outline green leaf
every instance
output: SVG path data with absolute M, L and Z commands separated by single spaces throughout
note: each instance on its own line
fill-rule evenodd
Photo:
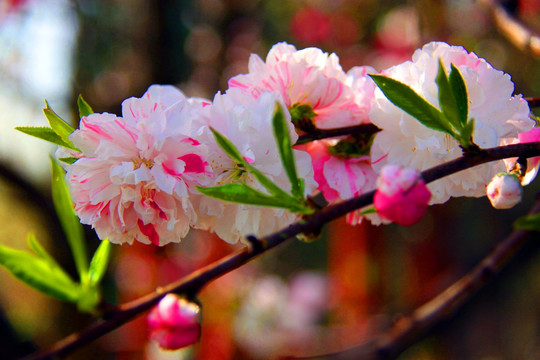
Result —
M 53 129 L 46 127 L 15 127 L 15 129 L 26 134 L 52 143 L 61 146 L 72 149 L 78 151 L 78 149 L 73 146 L 73 144 L 65 142 L 59 135 L 55 133 Z
M 46 108 L 42 109 L 51 127 L 64 141 L 69 142 L 68 137 L 75 129 L 70 125 L 58 116 L 50 107 L 47 101 L 45 101 L 46 105 Z
M 79 298 L 77 302 L 77 307 L 79 311 L 89 313 L 93 313 L 101 298 L 101 294 L 97 288 L 93 286 L 87 286 L 81 288 L 80 294 Z
M 363 210 L 362 210 L 360 214 L 362 215 L 375 214 L 377 213 L 377 210 L 373 207 L 369 207 L 367 208 Z
M 465 125 L 461 132 L 462 140 L 464 140 L 460 142 L 465 149 L 466 149 L 473 144 L 472 141 L 472 137 L 474 130 L 474 118 L 471 118 Z
M 247 164 L 247 163 L 235 146 L 224 136 L 216 130 L 211 127 L 210 129 L 212 132 L 217 143 L 225 152 L 228 155 L 234 160 L 239 163 L 243 164 Z
M 64 171 L 56 161 L 51 158 L 52 174 L 52 193 L 54 205 L 63 229 L 65 233 L 75 261 L 76 267 L 82 281 L 86 278 L 88 271 L 87 255 L 85 242 L 83 234 L 83 229 L 74 211 L 69 191 L 64 179 Z
M 105 274 L 108 265 L 111 249 L 111 244 L 108 239 L 103 240 L 94 254 L 90 263 L 89 270 L 89 282 L 90 286 L 95 286 L 99 284 Z
M 443 65 L 442 60 L 439 59 L 439 68 L 438 73 L 436 78 L 436 82 L 438 86 L 438 94 L 439 104 L 443 114 L 450 122 L 459 133 L 462 127 L 462 124 L 460 120 L 460 116 L 454 95 L 447 75 Z
M 540 213 L 537 213 L 532 215 L 528 215 L 518 218 L 513 224 L 514 228 L 524 230 L 536 231 L 540 231 Z
M 77 100 L 77 102 L 79 114 L 81 118 L 89 115 L 94 113 L 93 109 L 91 107 L 84 99 L 80 93 Z
M 290 197 L 290 195 L 274 183 L 257 169 L 250 165 L 246 161 L 247 166 L 246 167 L 249 173 L 251 173 L 259 182 L 262 186 L 272 194 L 276 196 L 283 197 Z
M 228 155 L 235 161 L 240 164 L 259 181 L 260 184 L 264 187 L 272 194 L 283 197 L 288 197 L 289 195 L 285 191 L 275 184 L 263 174 L 258 170 L 252 166 L 246 161 L 232 142 L 229 141 L 226 137 L 221 134 L 215 129 L 211 128 L 212 133 L 213 133 L 217 143 L 225 152 Z
M 41 258 L 48 261 L 50 264 L 61 268 L 51 255 L 48 254 L 48 253 L 38 241 L 33 233 L 29 233 L 27 236 L 27 242 L 30 248 Z
M 80 288 L 79 285 L 72 281 L 69 277 L 60 267 L 52 265 L 47 259 L 41 258 L 27 252 L 10 248 L 0 245 L 0 265 L 4 266 L 15 277 L 24 283 L 48 295 L 64 301 L 75 302 L 79 299 Z
M 68 164 L 70 165 L 74 163 L 74 162 L 78 160 L 78 158 L 72 157 L 65 157 L 61 158 L 58 158 L 58 160 Z
M 273 121 L 273 129 L 282 164 L 284 167 L 291 184 L 291 192 L 295 197 L 302 198 L 304 197 L 303 190 L 297 174 L 295 161 L 291 141 L 282 108 L 278 103 L 276 105 Z
M 451 64 L 451 71 L 449 77 L 449 81 L 451 89 L 455 99 L 459 115 L 459 119 L 463 127 L 468 121 L 468 95 L 466 87 L 465 82 L 458 68 Z
M 308 208 L 301 202 L 289 196 L 285 198 L 281 198 L 265 194 L 244 184 L 234 184 L 233 183 L 215 187 L 196 187 L 203 194 L 218 199 L 231 202 L 253 205 L 284 208 L 295 212 L 310 213 L 313 211 Z
M 425 100 L 407 85 L 393 79 L 379 75 L 369 75 L 384 94 L 393 104 L 418 120 L 425 126 L 432 129 L 450 134 L 452 137 L 456 137 L 448 121 L 439 110 Z

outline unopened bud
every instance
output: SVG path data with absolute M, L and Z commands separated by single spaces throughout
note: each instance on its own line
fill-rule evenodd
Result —
M 156 342 L 162 348 L 168 350 L 176 350 L 196 343 L 200 337 L 201 332 L 200 323 L 200 309 L 198 305 L 173 294 L 167 294 L 150 312 L 147 318 L 148 325 L 150 332 L 150 338 Z
M 409 226 L 419 221 L 423 216 L 428 206 L 431 194 L 423 180 L 420 177 L 418 171 L 411 169 L 404 169 L 394 165 L 386 165 L 381 171 L 377 184 L 377 190 L 374 197 L 374 206 L 378 214 L 389 220 L 402 225 Z
M 487 195 L 493 207 L 497 209 L 507 209 L 511 208 L 521 201 L 523 191 L 521 183 L 516 175 L 505 173 L 500 173 L 493 177 L 493 178 L 486 188 Z

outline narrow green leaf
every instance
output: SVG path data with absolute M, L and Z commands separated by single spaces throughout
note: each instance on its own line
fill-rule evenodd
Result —
M 367 208 L 363 210 L 362 210 L 360 214 L 362 215 L 375 214 L 377 213 L 376 209 L 373 207 L 369 207 Z
M 276 207 L 288 209 L 294 212 L 309 213 L 313 211 L 307 208 L 303 203 L 289 196 L 285 198 L 280 198 L 268 195 L 254 189 L 245 184 L 234 184 L 233 183 L 215 187 L 196 187 L 203 194 L 218 199 L 231 202 L 253 205 L 261 206 Z
M 68 137 L 75 129 L 70 125 L 58 116 L 50 107 L 47 101 L 45 101 L 46 105 L 46 108 L 42 109 L 51 127 L 64 141 L 68 142 Z
M 471 118 L 465 125 L 461 133 L 462 137 L 462 141 L 460 141 L 461 145 L 466 149 L 473 144 L 473 140 L 472 137 L 474 130 L 474 118 Z
M 455 134 L 450 125 L 439 110 L 429 103 L 408 86 L 396 80 L 380 75 L 369 75 L 384 94 L 393 104 L 418 120 L 426 127 L 449 134 L 455 138 Z
M 524 216 L 517 219 L 513 224 L 514 228 L 518 229 L 534 231 L 540 231 L 540 213 L 536 213 L 536 214 Z
M 89 115 L 94 113 L 93 109 L 91 107 L 84 99 L 80 93 L 77 100 L 77 102 L 79 114 L 81 118 Z
M 230 156 L 235 161 L 242 164 L 247 163 L 235 146 L 224 136 L 216 130 L 212 128 L 210 128 L 218 145 L 224 150 L 226 154 Z
M 267 177 L 258 170 L 249 164 L 246 163 L 248 172 L 252 174 L 266 190 L 268 190 L 272 195 L 280 197 L 290 197 L 290 195 L 281 188 L 275 184 Z
M 48 254 L 48 253 L 38 241 L 33 233 L 29 233 L 27 236 L 27 242 L 30 248 L 41 258 L 48 261 L 50 264 L 56 266 L 60 268 L 59 264 L 56 261 L 52 256 Z
M 98 288 L 94 286 L 87 286 L 81 288 L 80 294 L 79 298 L 77 302 L 77 307 L 79 311 L 89 313 L 93 313 L 101 298 L 101 295 Z
M 439 59 L 439 68 L 438 73 L 436 78 L 436 82 L 438 86 L 438 96 L 439 104 L 443 114 L 450 122 L 454 128 L 459 132 L 462 128 L 462 124 L 460 120 L 460 116 L 454 95 L 451 88 L 449 80 L 443 65 L 442 60 Z
M 263 174 L 258 170 L 252 166 L 246 161 L 232 142 L 231 142 L 224 136 L 215 129 L 211 128 L 212 133 L 213 133 L 217 143 L 225 152 L 228 155 L 236 162 L 242 164 L 242 166 L 258 180 L 260 184 L 264 187 L 272 194 L 279 196 L 285 197 L 289 196 L 285 191 L 275 184 Z
M 105 274 L 108 265 L 111 249 L 111 243 L 107 239 L 103 240 L 94 254 L 90 263 L 89 270 L 89 282 L 90 286 L 95 286 L 99 284 Z
M 302 198 L 304 197 L 297 174 L 295 161 L 291 141 L 282 108 L 278 103 L 276 105 L 273 121 L 273 129 L 281 160 L 283 167 L 284 167 L 291 184 L 291 192 L 295 197 Z
M 74 163 L 74 162 L 78 160 L 78 158 L 72 157 L 65 157 L 61 158 L 58 158 L 58 160 L 68 164 L 70 165 Z
M 52 193 L 54 205 L 63 229 L 65 233 L 74 258 L 75 264 L 81 279 L 81 281 L 86 278 L 88 271 L 87 255 L 85 242 L 83 234 L 83 229 L 74 211 L 69 191 L 64 179 L 64 171 L 54 159 L 51 159 L 52 173 Z
M 15 129 L 26 134 L 52 143 L 61 146 L 75 150 L 79 151 L 73 144 L 65 142 L 59 135 L 55 133 L 53 129 L 46 127 L 15 127 Z
M 449 81 L 451 89 L 455 99 L 458 110 L 459 116 L 460 121 L 463 126 L 468 122 L 468 95 L 465 82 L 458 68 L 451 64 L 451 71 L 449 77 Z
M 37 257 L 27 252 L 10 248 L 0 245 L 0 265 L 4 266 L 15 277 L 24 283 L 48 295 L 64 301 L 74 302 L 78 301 L 80 288 L 78 284 L 74 283 L 64 271 L 60 267 L 54 266 L 46 259 Z

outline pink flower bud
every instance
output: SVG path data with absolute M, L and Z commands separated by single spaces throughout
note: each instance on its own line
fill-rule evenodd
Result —
M 424 182 L 420 177 L 418 171 L 411 169 L 404 169 L 394 165 L 386 165 L 382 169 L 377 182 L 377 190 L 374 197 L 374 206 L 378 214 L 392 221 L 401 225 L 408 226 L 418 222 L 423 216 L 427 208 L 431 195 Z
M 521 201 L 522 194 L 523 190 L 520 181 L 517 176 L 505 173 L 499 173 L 491 180 L 486 189 L 487 195 L 493 207 L 497 209 L 507 209 L 511 208 Z
M 200 338 L 201 330 L 200 325 L 199 306 L 176 295 L 172 294 L 167 294 L 150 312 L 147 318 L 148 325 L 150 332 L 149 338 L 157 342 L 161 348 L 168 350 L 176 350 L 194 344 Z

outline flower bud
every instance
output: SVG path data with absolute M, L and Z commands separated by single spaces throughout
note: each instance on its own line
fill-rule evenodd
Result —
M 194 344 L 200 337 L 201 332 L 200 325 L 199 306 L 173 294 L 167 294 L 150 312 L 147 318 L 147 321 L 150 332 L 149 338 L 156 342 L 162 349 L 171 350 L 176 350 Z
M 497 209 L 507 209 L 511 208 L 521 201 L 522 194 L 523 190 L 520 181 L 516 175 L 505 173 L 504 172 L 496 175 L 487 186 L 486 191 L 488 197 L 493 207 Z
M 427 208 L 431 195 L 424 182 L 420 177 L 418 171 L 411 169 L 404 169 L 394 165 L 386 165 L 382 169 L 377 182 L 377 190 L 374 197 L 374 206 L 378 214 L 392 221 L 401 225 L 408 226 L 418 222 L 423 216 Z

